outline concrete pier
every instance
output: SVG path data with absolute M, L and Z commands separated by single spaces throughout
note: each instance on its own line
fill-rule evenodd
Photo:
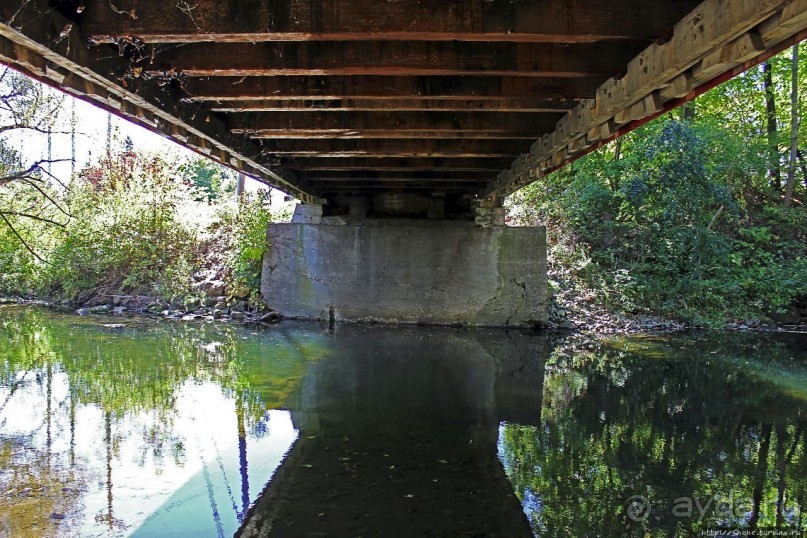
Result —
M 463 221 L 403 219 L 369 219 L 345 217 L 323 217 L 314 205 L 314 210 L 299 211 L 292 224 L 270 224 L 267 236 L 269 247 L 264 260 L 262 291 L 268 305 L 290 318 L 361 322 L 512 327 L 541 327 L 546 321 L 546 253 L 545 230 L 540 227 L 518 228 L 500 226 L 482 227 Z

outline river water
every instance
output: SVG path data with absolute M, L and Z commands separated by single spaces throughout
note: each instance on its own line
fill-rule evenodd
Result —
M 706 536 L 713 529 L 807 529 L 807 368 L 807 336 L 718 333 L 594 340 L 479 330 L 337 326 L 335 332 L 315 324 L 283 324 L 267 328 L 109 318 L 75 317 L 32 308 L 0 307 L 0 536 L 281 536 Z

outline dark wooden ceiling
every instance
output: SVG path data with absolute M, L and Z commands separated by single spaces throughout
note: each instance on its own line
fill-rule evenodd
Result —
M 304 199 L 408 190 L 435 195 L 450 193 L 485 195 L 502 175 L 515 162 L 537 152 L 533 143 L 562 128 L 558 121 L 595 99 L 607 82 L 621 79 L 636 56 L 672 39 L 674 26 L 701 4 L 698 0 L 167 0 L 5 0 L 0 8 L 0 34 L 14 43 L 5 60 L 54 83 L 46 69 L 28 66 L 14 48 L 31 41 L 33 50 L 67 74 L 68 90 L 116 111 Z M 757 2 L 766 18 L 793 0 L 726 0 L 727 4 Z M 86 85 L 101 86 L 109 98 L 95 98 Z M 562 161 L 572 146 L 564 139 Z M 557 149 L 547 142 L 543 152 Z

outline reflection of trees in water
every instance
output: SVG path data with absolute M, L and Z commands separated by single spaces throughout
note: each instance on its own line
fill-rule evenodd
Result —
M 14 388 L 23 376 L 42 376 L 45 368 L 54 368 L 70 377 L 70 394 L 78 405 L 94 404 L 118 414 L 148 410 L 169 411 L 159 418 L 163 421 L 170 420 L 178 393 L 184 383 L 214 382 L 233 397 L 240 395 L 250 426 L 262 419 L 266 409 L 282 406 L 289 394 L 296 390 L 305 370 L 305 361 L 318 358 L 323 350 L 313 342 L 300 342 L 287 338 L 244 340 L 240 329 L 199 324 L 147 324 L 142 327 L 111 328 L 90 320 L 72 318 L 69 324 L 46 313 L 28 310 L 6 314 L 0 322 L 0 339 L 5 348 L 0 365 L 0 384 Z
M 66 515 L 79 510 L 81 502 L 80 493 L 86 478 L 81 468 L 53 465 L 51 455 L 48 450 L 42 451 L 33 450 L 21 440 L 9 439 L 0 439 L 0 490 L 3 494 L 0 498 L 0 536 L 37 538 L 56 535 L 57 531 Z
M 181 388 L 187 384 L 215 383 L 235 404 L 235 418 L 240 468 L 240 487 L 233 485 L 233 507 L 240 521 L 249 505 L 246 440 L 249 431 L 259 436 L 266 434 L 266 410 L 281 407 L 297 388 L 305 372 L 306 361 L 321 357 L 324 350 L 313 341 L 284 338 L 277 335 L 271 338 L 243 338 L 243 329 L 197 324 L 161 324 L 130 322 L 132 327 L 106 326 L 90 319 L 66 318 L 35 310 L 5 310 L 0 321 L 0 386 L 10 387 L 10 394 L 0 404 L 1 412 L 21 387 L 35 382 L 44 391 L 44 425 L 47 449 L 42 456 L 46 464 L 50 459 L 53 407 L 64 406 L 70 424 L 67 473 L 77 469 L 75 456 L 76 410 L 82 406 L 96 406 L 102 410 L 104 428 L 103 437 L 106 465 L 107 508 L 95 518 L 113 530 L 123 530 L 125 524 L 115 516 L 113 497 L 113 460 L 119 457 L 119 447 L 127 436 L 138 435 L 142 440 L 137 462 L 142 468 L 149 460 L 159 474 L 167 457 L 179 467 L 185 462 L 187 441 L 175 431 L 176 406 Z M 52 396 L 53 377 L 57 374 L 67 379 L 68 399 L 64 402 L 54 402 Z M 123 431 L 124 417 L 139 416 L 137 430 Z M 27 517 L 28 524 L 36 521 Z
M 791 390 L 798 385 L 807 391 L 807 357 L 796 341 L 755 336 L 735 343 L 715 337 L 682 339 L 615 341 L 592 350 L 559 348 L 547 364 L 541 426 L 505 425 L 500 441 L 500 455 L 537 533 L 551 535 L 622 535 L 631 533 L 670 536 L 717 526 L 763 527 L 803 527 L 807 485 L 807 399 Z M 634 494 L 648 498 L 653 505 L 646 521 L 630 521 L 624 505 Z M 682 498 L 692 499 L 692 517 L 676 517 L 687 515 Z M 701 502 L 704 517 L 695 502 Z

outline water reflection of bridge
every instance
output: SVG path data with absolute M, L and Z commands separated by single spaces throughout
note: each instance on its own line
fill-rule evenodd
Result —
M 432 331 L 342 328 L 328 339 L 329 358 L 311 364 L 300 389 L 288 404 L 301 437 L 247 517 L 240 536 L 299 536 L 323 533 L 330 535 L 382 535 L 397 530 L 411 536 L 438 531 L 452 535 L 474 533 L 516 536 L 530 534 L 523 512 L 497 457 L 497 440 L 501 421 L 540 422 L 543 370 L 546 351 L 546 339 L 499 332 L 438 330 Z

